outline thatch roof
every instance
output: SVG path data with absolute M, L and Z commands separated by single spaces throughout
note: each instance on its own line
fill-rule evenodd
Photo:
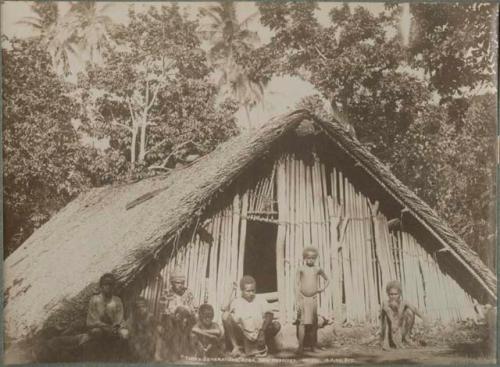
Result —
M 320 121 L 307 111 L 301 110 L 272 120 L 257 131 L 240 135 L 219 146 L 216 150 L 187 167 L 165 176 L 151 178 L 130 184 L 116 185 L 95 189 L 80 195 L 37 231 L 5 261 L 5 328 L 7 338 L 21 340 L 29 338 L 45 327 L 52 316 L 74 308 L 78 310 L 88 299 L 89 292 L 104 272 L 114 272 L 122 282 L 129 283 L 149 264 L 157 253 L 180 231 L 193 223 L 215 195 L 229 185 L 254 162 L 272 148 L 275 143 L 305 120 L 311 120 L 350 155 L 396 199 L 405 206 L 464 263 L 464 269 L 479 280 L 489 294 L 496 299 L 496 278 L 473 251 L 423 202 L 389 172 L 381 163 L 335 122 Z M 156 193 L 147 202 L 127 209 L 127 204 L 152 192 Z

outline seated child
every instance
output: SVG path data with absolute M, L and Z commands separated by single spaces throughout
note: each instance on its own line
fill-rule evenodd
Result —
M 159 361 L 168 360 L 174 360 L 184 353 L 188 347 L 183 345 L 185 343 L 181 340 L 189 339 L 190 332 L 190 328 L 194 324 L 195 316 L 194 297 L 185 285 L 185 276 L 177 269 L 170 274 L 170 282 L 171 286 L 163 293 L 160 299 L 161 315 L 160 325 L 158 329 L 159 333 L 155 359 Z M 183 349 L 182 353 L 177 349 Z M 186 341 L 189 345 L 190 348 L 190 343 Z
M 225 333 L 228 337 L 233 348 L 232 355 L 236 356 L 240 354 L 243 348 L 247 356 L 265 356 L 269 350 L 274 350 L 276 346 L 274 339 L 282 326 L 276 321 L 273 321 L 273 314 L 266 300 L 256 295 L 256 283 L 253 277 L 246 275 L 240 280 L 241 297 L 234 299 L 231 303 L 228 312 L 223 313 L 223 324 Z
M 298 268 L 296 280 L 297 284 L 297 322 L 298 320 L 297 333 L 299 344 L 297 354 L 302 354 L 306 343 L 313 351 L 317 344 L 318 316 L 317 310 L 318 304 L 318 300 L 317 295 L 327 288 L 329 281 L 324 271 L 315 264 L 318 254 L 316 247 L 309 246 L 304 249 L 303 254 L 304 264 Z M 320 276 L 325 280 L 323 287 L 319 286 Z
M 153 314 L 148 311 L 148 307 L 146 299 L 140 296 L 135 302 L 131 311 L 130 317 L 128 321 L 130 333 L 129 343 L 131 355 L 134 361 L 141 362 L 146 362 L 153 361 L 155 350 L 157 333 L 156 324 Z
M 381 340 L 383 349 L 388 351 L 391 347 L 398 348 L 403 348 L 403 342 L 411 345 L 410 334 L 415 321 L 415 315 L 419 316 L 425 323 L 427 322 L 422 313 L 416 308 L 401 298 L 402 289 L 399 281 L 392 281 L 387 284 L 386 289 L 388 300 L 383 301 L 381 312 Z
M 197 324 L 191 329 L 191 340 L 196 356 L 200 358 L 212 358 L 221 357 L 223 354 L 223 332 L 217 323 L 213 322 L 214 316 L 214 308 L 209 304 L 202 304 L 199 308 Z

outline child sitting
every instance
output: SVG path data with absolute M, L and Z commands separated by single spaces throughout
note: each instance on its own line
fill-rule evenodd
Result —
M 145 362 L 152 361 L 154 357 L 157 331 L 154 317 L 148 310 L 147 302 L 145 298 L 139 297 L 135 302 L 132 309 L 131 315 L 128 321 L 130 333 L 129 343 L 130 345 L 130 350 L 133 360 L 139 362 Z
M 303 354 L 304 346 L 304 342 L 307 337 L 308 345 L 313 351 L 317 344 L 318 315 L 317 310 L 317 303 L 318 305 L 317 295 L 326 289 L 330 281 L 322 269 L 315 265 L 316 260 L 318 256 L 318 252 L 315 247 L 309 246 L 304 249 L 303 253 L 304 265 L 300 266 L 297 271 L 297 304 L 298 316 L 297 314 L 298 328 L 297 334 L 299 344 L 297 354 Z M 319 285 L 319 278 L 321 276 L 325 282 L 322 288 Z
M 275 351 L 276 347 L 274 339 L 281 328 L 279 322 L 273 320 L 273 314 L 266 300 L 256 295 L 256 282 L 253 277 L 246 275 L 240 280 L 241 297 L 234 299 L 231 303 L 228 311 L 223 314 L 223 324 L 224 330 L 233 348 L 232 355 L 237 357 L 244 348 L 245 356 L 263 356 L 267 355 L 268 351 Z
M 174 360 L 178 355 L 182 354 L 179 349 L 185 350 L 188 346 L 180 346 L 180 341 L 186 339 L 186 333 L 189 338 L 190 327 L 194 324 L 195 314 L 194 298 L 192 294 L 185 285 L 185 277 L 179 269 L 175 269 L 170 275 L 170 287 L 163 294 L 160 299 L 161 315 L 160 325 L 158 329 L 159 335 L 156 351 L 155 359 L 159 361 L 168 360 Z
M 191 340 L 196 356 L 200 358 L 210 358 L 221 357 L 223 353 L 223 332 L 217 323 L 213 322 L 214 316 L 214 308 L 209 304 L 202 304 L 199 308 L 198 317 L 198 321 L 191 331 Z
M 381 340 L 383 349 L 388 351 L 391 347 L 398 348 L 403 348 L 403 342 L 411 345 L 410 334 L 415 321 L 415 315 L 419 316 L 427 324 L 426 319 L 420 311 L 406 301 L 402 299 L 401 295 L 402 291 L 400 281 L 390 281 L 385 288 L 388 296 L 388 300 L 383 301 L 381 312 Z

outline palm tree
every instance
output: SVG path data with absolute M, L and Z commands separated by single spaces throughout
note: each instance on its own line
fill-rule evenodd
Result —
M 250 110 L 263 98 L 263 87 L 262 83 L 251 79 L 246 69 L 237 62 L 236 56 L 238 52 L 247 52 L 253 49 L 255 44 L 259 39 L 257 33 L 249 30 L 248 27 L 249 22 L 258 14 L 256 13 L 252 14 L 240 23 L 237 18 L 235 4 L 231 1 L 221 1 L 216 5 L 211 5 L 200 10 L 200 14 L 209 20 L 202 32 L 204 38 L 211 42 L 211 47 L 209 53 L 209 61 L 222 73 L 218 83 L 222 90 L 235 96 L 239 102 L 244 107 L 247 118 L 247 122 L 250 129 L 251 125 L 249 114 Z
M 87 54 L 91 63 L 94 63 L 95 57 L 100 55 L 105 44 L 110 41 L 109 34 L 109 30 L 112 23 L 110 16 L 106 15 L 106 11 L 114 4 L 106 4 L 101 6 L 94 1 L 79 1 L 71 4 L 69 12 L 69 22 L 74 34 L 76 42 L 79 46 L 82 52 Z
M 60 16 L 57 2 L 50 1 L 48 2 L 36 2 L 31 5 L 31 9 L 35 15 L 26 17 L 17 23 L 27 25 L 34 31 L 34 37 L 39 38 L 51 56 L 54 68 L 57 70 L 61 68 L 64 74 L 68 74 L 70 69 L 69 66 L 69 54 L 76 54 L 74 47 L 75 41 L 74 34 L 69 29 L 67 21 Z

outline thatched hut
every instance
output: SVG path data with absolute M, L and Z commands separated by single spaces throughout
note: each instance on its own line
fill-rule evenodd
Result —
M 303 247 L 312 244 L 319 248 L 319 263 L 331 277 L 333 283 L 319 299 L 321 314 L 349 320 L 375 321 L 387 280 L 401 279 L 405 297 L 434 318 L 446 320 L 472 316 L 474 302 L 496 301 L 496 277 L 462 239 L 427 205 L 390 173 L 386 167 L 335 121 L 322 121 L 303 109 L 272 120 L 257 131 L 236 137 L 187 167 L 137 182 L 94 189 L 79 196 L 39 229 L 5 261 L 5 332 L 7 343 L 19 342 L 27 348 L 48 330 L 76 330 L 83 327 L 87 302 L 103 272 L 113 272 L 120 280 L 122 296 L 126 302 L 141 293 L 148 299 L 155 313 L 160 291 L 168 281 L 169 271 L 176 263 L 186 272 L 188 285 L 198 302 L 210 302 L 217 310 L 227 298 L 232 284 L 244 274 L 251 274 L 257 279 L 259 292 L 266 293 L 270 302 L 274 302 L 278 317 L 285 322 L 292 321 L 295 313 L 294 278 Z

